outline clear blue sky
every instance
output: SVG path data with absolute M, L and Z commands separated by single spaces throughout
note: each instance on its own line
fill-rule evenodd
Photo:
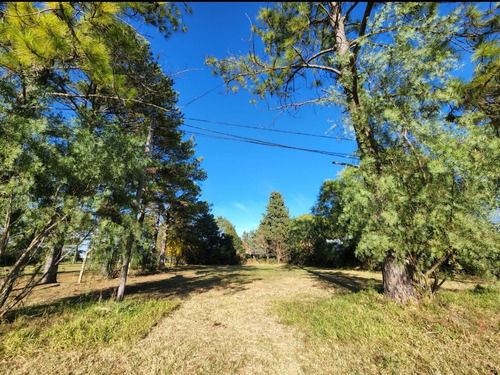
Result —
M 222 79 L 212 75 L 210 68 L 204 65 L 204 57 L 213 56 L 220 58 L 227 57 L 229 53 L 244 53 L 248 51 L 250 32 L 250 23 L 246 15 L 254 22 L 259 9 L 269 3 L 202 3 L 189 3 L 194 13 L 183 17 L 188 29 L 188 33 L 175 33 L 167 41 L 158 34 L 149 35 L 154 53 L 160 56 L 159 60 L 166 72 L 173 75 L 175 83 L 174 87 L 179 93 L 179 104 L 186 119 L 185 124 L 301 148 L 347 153 L 353 153 L 355 142 L 338 141 L 333 135 L 330 139 L 293 135 L 190 120 L 197 119 L 246 125 L 271 129 L 325 135 L 332 125 L 331 121 L 338 117 L 334 108 L 303 108 L 296 115 L 283 114 L 272 124 L 277 112 L 267 110 L 267 103 L 250 104 L 251 95 L 241 90 L 238 94 L 224 93 L 224 85 L 192 102 L 191 101 L 222 84 Z M 281 192 L 293 218 L 309 212 L 316 200 L 322 182 L 326 179 L 335 178 L 341 167 L 332 164 L 333 160 L 342 161 L 346 160 L 320 154 L 218 139 L 195 135 L 196 155 L 203 157 L 202 167 L 207 173 L 208 178 L 201 183 L 202 199 L 211 203 L 214 216 L 223 216 L 235 225 L 238 234 L 257 228 L 271 192 L 276 191 Z M 183 126 L 188 136 L 194 132 L 207 132 Z

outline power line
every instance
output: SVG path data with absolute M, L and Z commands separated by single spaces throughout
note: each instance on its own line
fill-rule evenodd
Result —
M 191 134 L 193 134 L 213 138 L 233 141 L 237 141 L 266 146 L 282 148 L 302 151 L 316 153 L 331 156 L 353 160 L 356 158 L 349 154 L 313 149 L 303 148 L 292 146 L 275 143 L 252 138 L 245 137 L 213 130 L 199 127 L 192 125 L 184 124 L 185 126 L 196 129 L 210 132 L 215 133 L 220 135 L 207 134 L 194 131 L 190 131 Z
M 243 128 L 247 128 L 257 130 L 267 131 L 274 132 L 312 137 L 324 138 L 334 140 L 332 139 L 347 141 L 354 141 L 350 138 L 338 137 L 334 137 L 323 135 L 314 134 L 298 132 L 282 130 L 265 128 L 247 125 L 238 124 L 226 122 L 217 121 L 209 120 L 186 117 L 183 119 L 194 121 L 216 124 L 231 126 Z

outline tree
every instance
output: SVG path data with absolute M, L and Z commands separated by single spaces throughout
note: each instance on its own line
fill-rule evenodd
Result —
M 243 237 L 242 239 L 244 248 L 247 255 L 251 255 L 255 257 L 260 258 L 266 257 L 267 253 L 267 245 L 265 240 L 261 231 L 257 230 L 251 230 L 251 231 L 243 233 Z M 261 228 L 261 225 L 258 226 Z
M 317 201 L 312 209 L 315 219 L 316 230 L 318 234 L 318 238 L 316 243 L 314 261 L 320 265 L 322 259 L 330 265 L 351 265 L 356 264 L 355 253 L 361 237 L 364 226 L 364 222 L 354 215 L 354 217 L 348 216 L 342 216 L 343 212 L 348 208 L 348 201 L 345 195 L 345 183 L 341 178 L 334 180 L 328 180 L 324 181 L 320 189 Z
M 220 216 L 218 216 L 216 220 L 218 225 L 219 229 L 223 235 L 225 240 L 227 243 L 226 247 L 232 254 L 234 251 L 241 260 L 244 256 L 244 252 L 243 243 L 241 239 L 237 233 L 235 228 L 233 224 L 227 219 Z
M 232 57 L 219 61 L 211 57 L 207 61 L 229 86 L 246 88 L 262 99 L 277 96 L 282 102 L 281 109 L 289 109 L 312 103 L 338 106 L 345 112 L 344 125 L 353 131 L 358 147 L 359 167 L 345 169 L 342 178 L 346 184 L 345 199 L 346 203 L 341 220 L 363 225 L 363 230 L 356 253 L 359 258 L 371 257 L 381 263 L 385 295 L 399 302 L 417 301 L 417 292 L 434 294 L 441 284 L 438 271 L 454 264 L 456 253 L 470 253 L 471 238 L 482 239 L 473 252 L 480 258 L 489 247 L 498 248 L 494 241 L 498 234 L 489 228 L 481 235 L 488 211 L 498 206 L 496 191 L 498 165 L 492 165 L 490 161 L 498 159 L 499 149 L 491 138 L 485 137 L 485 128 L 477 124 L 477 114 L 469 112 L 457 119 L 447 115 L 449 106 L 462 101 L 450 82 L 459 56 L 452 43 L 466 27 L 463 21 L 467 8 L 457 7 L 441 14 L 438 3 L 362 3 L 324 2 L 318 3 L 278 3 L 271 8 L 262 9 L 258 18 L 259 24 L 251 30 L 262 39 L 264 46 L 263 57 L 257 55 L 254 47 L 248 56 Z M 301 96 L 300 87 L 305 88 L 320 95 L 311 98 Z M 481 157 L 489 161 L 478 168 L 473 161 Z M 427 282 L 432 275 L 434 282 Z
M 312 214 L 306 214 L 299 217 L 291 219 L 289 237 L 288 241 L 290 254 L 290 263 L 295 264 L 302 265 L 313 264 L 312 258 L 314 257 L 316 251 L 315 244 L 317 239 L 317 235 L 315 225 L 315 220 Z
M 232 245 L 220 230 L 218 223 L 214 216 L 210 211 L 210 207 L 207 202 L 199 202 L 197 205 L 198 211 L 191 221 L 183 231 L 185 238 L 185 248 L 183 255 L 187 263 L 192 264 L 238 264 L 239 260 L 237 256 L 236 251 Z
M 276 256 L 278 263 L 289 261 L 288 237 L 290 225 L 289 211 L 284 202 L 284 199 L 280 192 L 274 191 L 270 195 L 268 204 L 266 206 L 266 211 L 263 215 L 258 231 L 262 233 L 267 245 L 266 255 L 269 260 L 269 256 Z
M 172 129 L 179 125 L 179 113 L 174 109 L 176 97 L 171 88 L 171 80 L 165 78 L 154 63 L 146 41 L 124 18 L 139 19 L 156 28 L 166 36 L 182 27 L 177 4 L 141 3 L 61 3 L 9 3 L 0 5 L 0 35 L 1 41 L 0 64 L 3 75 L 2 86 L 2 111 L 10 120 L 9 125 L 1 128 L 12 153 L 1 166 L 0 215 L 5 218 L 0 236 L 0 258 L 6 253 L 14 254 L 15 264 L 10 273 L 4 277 L 0 287 L 0 308 L 11 294 L 13 284 L 27 263 L 40 259 L 40 250 L 47 250 L 47 273 L 53 274 L 57 267 L 57 257 L 65 236 L 58 227 L 62 224 L 67 228 L 76 228 L 86 215 L 110 218 L 115 224 L 129 226 L 131 235 L 141 235 L 140 217 L 130 220 L 130 213 L 135 212 L 139 216 L 149 156 L 152 124 L 160 118 L 165 120 L 158 125 Z M 39 280 L 34 276 L 1 313 L 6 311 L 21 300 Z M 133 248 L 120 244 L 122 250 Z M 153 94 L 147 88 L 160 90 Z

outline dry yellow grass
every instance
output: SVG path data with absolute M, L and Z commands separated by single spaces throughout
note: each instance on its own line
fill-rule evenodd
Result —
M 370 272 L 306 269 L 282 266 L 251 265 L 239 267 L 196 267 L 171 270 L 165 273 L 143 276 L 130 274 L 127 290 L 127 300 L 163 299 L 181 301 L 180 307 L 157 324 L 147 336 L 133 343 L 116 342 L 96 349 L 77 348 L 58 351 L 42 347 L 28 356 L 21 353 L 11 358 L 0 359 L 0 374 L 9 374 L 157 374 L 306 374 L 325 373 L 321 358 L 327 356 L 330 362 L 324 367 L 335 373 L 335 355 L 321 352 L 332 348 L 321 344 L 311 348 L 306 346 L 314 344 L 306 332 L 297 326 L 282 324 L 276 310 L 276 304 L 303 300 L 311 304 L 331 296 L 348 294 L 378 285 L 382 279 L 379 274 Z M 84 285 L 75 284 L 76 271 L 70 267 L 61 274 L 59 287 L 38 287 L 28 304 L 38 303 L 43 300 L 53 303 L 59 299 L 74 300 L 80 296 L 106 297 L 112 294 L 116 281 L 86 276 Z M 452 289 L 470 288 L 474 284 L 461 283 L 447 286 Z

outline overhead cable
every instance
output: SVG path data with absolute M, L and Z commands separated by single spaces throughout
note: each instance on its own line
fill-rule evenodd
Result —
M 258 130 L 282 133 L 289 134 L 305 136 L 323 138 L 334 140 L 353 141 L 353 139 L 341 137 L 335 137 L 324 135 L 313 134 L 300 132 L 289 131 L 285 130 L 273 129 L 259 127 L 247 125 L 238 124 L 226 122 L 216 121 L 196 118 L 184 117 L 184 119 L 194 121 L 230 126 Z
M 197 127 L 192 125 L 184 124 L 184 126 L 204 131 L 206 131 L 220 135 L 207 134 L 194 131 L 190 131 L 191 134 L 226 140 L 237 141 L 267 146 L 274 147 L 297 150 L 316 153 L 331 156 L 348 159 L 356 159 L 355 157 L 349 154 L 313 149 L 304 148 L 286 145 L 260 140 L 258 139 L 245 137 L 204 128 Z

